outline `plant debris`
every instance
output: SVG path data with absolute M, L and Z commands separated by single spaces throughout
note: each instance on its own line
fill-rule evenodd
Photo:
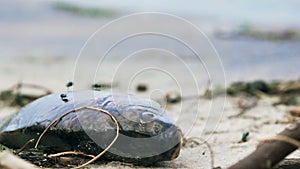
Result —
M 49 89 L 45 87 L 33 84 L 19 83 L 10 88 L 1 92 L 0 93 L 0 101 L 2 101 L 6 105 L 14 107 L 14 106 L 21 107 L 41 97 L 52 93 L 53 92 Z M 28 94 L 20 92 L 22 91 L 20 90 L 24 88 L 27 88 L 37 90 L 39 90 L 43 92 L 42 94 L 36 94 L 38 95 L 32 94 Z
M 236 96 L 242 94 L 240 93 L 245 93 L 250 96 L 254 96 L 255 97 L 260 98 L 263 96 L 274 96 L 279 97 L 279 101 L 278 101 L 273 104 L 274 106 L 282 104 L 287 105 L 300 105 L 300 80 L 293 80 L 285 82 L 279 82 L 275 81 L 271 82 L 267 82 L 259 80 L 260 81 L 246 82 L 236 82 L 231 84 L 227 89 L 227 94 L 231 96 Z
M 102 18 L 111 17 L 115 15 L 115 13 L 113 10 L 106 8 L 101 8 L 103 9 L 97 8 L 86 7 L 82 7 L 75 5 L 73 5 L 69 3 L 62 2 L 58 2 L 54 4 L 54 8 L 58 10 L 73 14 L 81 16 L 96 18 Z

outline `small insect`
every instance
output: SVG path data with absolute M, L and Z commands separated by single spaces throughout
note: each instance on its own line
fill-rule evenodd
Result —
M 58 93 L 45 96 L 27 105 L 9 121 L 6 125 L 1 127 L 0 138 L 0 143 L 11 148 L 17 149 L 23 146 L 28 140 L 33 139 L 37 140 L 42 132 L 52 123 L 53 124 L 41 139 L 38 148 L 47 153 L 56 153 L 64 151 L 75 151 L 95 155 L 101 153 L 112 141 L 116 135 L 116 131 L 120 133 L 118 138 L 108 151 L 100 158 L 103 160 L 115 160 L 143 164 L 149 164 L 158 162 L 171 160 L 177 157 L 180 151 L 182 136 L 182 132 L 156 102 L 133 95 L 123 94 L 115 94 L 110 92 L 86 90 L 87 91 L 70 91 L 63 94 Z M 99 109 L 109 112 L 117 121 L 119 128 L 117 131 L 116 125 L 110 117 L 105 114 L 92 110 Z M 66 112 L 75 112 L 69 114 L 62 117 Z M 62 99 L 68 99 L 68 102 L 62 102 Z M 84 107 L 93 107 L 85 110 Z M 54 123 L 53 123 L 56 119 L 60 119 Z
M 68 102 L 69 101 L 66 97 L 68 96 L 65 94 L 61 94 L 60 97 L 63 102 Z
M 65 94 L 61 94 L 60 97 L 62 98 L 66 98 L 68 96 Z
M 67 82 L 66 84 L 67 89 L 68 88 L 73 86 L 73 82 L 69 81 L 71 82 Z

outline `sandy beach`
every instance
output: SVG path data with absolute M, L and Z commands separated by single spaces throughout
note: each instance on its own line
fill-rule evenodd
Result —
M 164 83 L 159 75 L 155 76 L 145 73 L 138 82 L 133 81 L 129 86 L 127 78 L 120 78 L 114 79 L 117 86 L 107 90 L 115 92 L 120 92 L 124 91 L 153 99 L 161 103 L 165 107 L 168 114 L 175 120 L 177 125 L 183 130 L 186 138 L 193 137 L 198 137 L 207 141 L 213 150 L 213 155 L 214 167 L 219 166 L 223 168 L 228 167 L 244 157 L 254 150 L 260 141 L 265 138 L 272 136 L 281 131 L 290 123 L 289 120 L 288 106 L 282 105 L 273 106 L 273 103 L 278 102 L 278 97 L 265 96 L 259 100 L 256 106 L 240 116 L 232 118 L 230 117 L 240 113 L 241 109 L 238 106 L 238 101 L 242 98 L 222 95 L 217 96 L 212 99 L 202 99 L 194 98 L 175 104 L 167 104 L 163 101 L 165 93 L 177 91 L 176 86 L 172 89 L 169 85 L 164 84 L 172 84 L 172 79 L 165 79 Z M 23 65 L 11 63 L 1 66 L 1 72 L 6 75 L 1 76 L 6 83 L 1 83 L 1 89 L 4 90 L 14 84 L 10 82 L 19 82 L 20 69 L 27 71 L 22 71 L 23 82 L 45 86 L 55 92 L 66 91 L 65 83 L 67 78 L 71 78 L 69 71 L 61 71 L 61 68 L 68 70 L 72 70 L 72 61 L 64 59 L 53 60 L 49 60 L 25 61 Z M 201 145 L 195 145 L 195 143 L 188 144 L 182 148 L 180 155 L 175 161 L 176 168 L 211 168 L 211 153 L 206 145 L 200 140 Z M 133 166 L 129 164 L 117 162 L 109 162 L 104 164 L 94 164 L 89 167 L 94 168 L 172 168 L 172 162 L 163 162 L 151 167 Z M 185 89 L 182 97 L 191 95 L 194 91 L 192 83 L 182 83 Z M 1 117 L 17 112 L 18 108 L 10 108 L 1 106 Z M 150 90 L 142 93 L 136 91 L 136 86 L 140 82 L 146 83 Z M 80 89 L 91 89 L 91 81 L 83 80 L 80 85 Z M 244 132 L 249 132 L 248 142 L 239 143 Z M 177 70 L 177 79 L 185 79 L 186 74 L 180 74 L 181 70 Z M 107 75 L 102 82 L 111 82 L 111 75 Z M 134 65 L 140 62 L 138 61 L 128 66 L 128 73 L 131 67 L 134 71 Z M 295 152 L 288 157 L 290 158 L 297 157 L 300 152 Z M 84 71 L 78 77 L 85 77 Z M 43 69 L 47 65 L 47 70 Z M 152 81 L 147 81 L 150 77 Z M 89 64 L 86 64 L 88 70 Z M 77 84 L 75 82 L 74 90 Z M 109 69 L 110 65 L 105 68 Z
M 43 86 L 49 89 L 54 93 L 70 90 L 83 90 L 92 89 L 92 84 L 101 83 L 112 85 L 112 87 L 101 89 L 114 92 L 134 94 L 157 101 L 182 130 L 185 138 L 201 138 L 199 146 L 196 142 L 187 143 L 182 149 L 179 156 L 174 162 L 176 168 L 208 169 L 214 167 L 225 169 L 251 153 L 262 140 L 275 135 L 281 131 L 295 119 L 288 112 L 289 106 L 283 104 L 273 105 L 279 101 L 279 96 L 261 95 L 255 106 L 239 116 L 234 117 L 242 111 L 238 103 L 245 98 L 241 96 L 229 96 L 224 91 L 232 82 L 243 81 L 249 82 L 257 80 L 272 81 L 286 81 L 299 79 L 299 62 L 300 40 L 266 40 L 244 37 L 232 37 L 235 31 L 242 22 L 234 20 L 228 23 L 224 18 L 216 19 L 208 16 L 194 17 L 185 14 L 186 19 L 199 28 L 203 34 L 195 36 L 190 32 L 181 31 L 181 27 L 175 27 L 171 30 L 185 36 L 189 42 L 201 42 L 199 46 L 204 64 L 188 52 L 180 45 L 168 39 L 147 36 L 127 41 L 108 54 L 107 58 L 102 57 L 103 51 L 107 50 L 106 45 L 113 43 L 124 30 L 131 30 L 148 29 L 153 23 L 146 25 L 140 23 L 135 27 L 130 24 L 108 32 L 104 37 L 100 32 L 90 44 L 87 41 L 92 34 L 104 25 L 120 17 L 135 11 L 126 10 L 118 12 L 114 16 L 107 18 L 93 18 L 74 15 L 55 10 L 51 1 L 39 2 L 33 0 L 27 3 L 16 0 L 19 5 L 15 5 L 11 2 L 6 2 L 0 8 L 3 12 L 0 24 L 0 38 L 1 57 L 0 68 L 0 92 L 8 89 L 17 83 L 32 84 Z M 98 162 L 89 166 L 89 168 L 109 169 L 130 168 L 159 169 L 172 168 L 172 162 L 163 162 L 150 166 L 135 166 L 131 164 L 112 161 L 114 162 Z M 17 112 L 22 107 L 11 107 L 1 100 L 0 105 L 0 118 L 5 118 Z M 280 31 L 290 28 L 294 30 L 299 30 L 299 25 L 287 24 L 285 28 L 281 23 L 267 25 L 260 22 L 256 26 L 260 28 L 273 28 Z M 168 94 L 177 94 L 186 99 L 174 104 L 166 103 L 164 98 Z M 210 89 L 215 92 L 212 98 L 199 97 L 205 94 L 206 89 Z M 25 89 L 21 92 L 32 94 L 41 94 L 41 90 Z M 139 92 L 136 87 L 141 84 L 146 85 L 148 89 L 144 92 Z M 299 158 L 299 151 L 290 154 L 287 158 Z M 247 141 L 241 142 L 244 133 L 249 133 Z M 65 85 L 70 81 L 74 82 L 74 86 L 68 89 Z M 6 9 L 13 9 L 19 13 L 12 13 Z M 211 152 L 203 140 L 210 144 Z M 155 24 L 166 26 L 163 21 Z M 215 35 L 221 32 L 222 38 Z M 197 36 L 206 37 L 199 40 Z M 109 10 L 118 10 L 113 8 Z

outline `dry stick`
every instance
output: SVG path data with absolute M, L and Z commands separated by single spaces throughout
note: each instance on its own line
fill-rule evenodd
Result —
M 46 93 L 44 94 L 49 94 L 53 92 L 49 89 L 43 86 L 34 84 L 24 83 L 18 83 L 10 88 L 12 89 L 10 90 L 14 90 L 14 89 L 18 90 L 23 87 L 25 86 L 29 88 L 37 89 L 42 90 Z
M 54 154 L 52 154 L 48 155 L 48 158 L 53 158 L 66 155 L 80 155 L 88 157 L 95 158 L 95 156 L 94 155 L 86 154 L 82 152 L 70 151 L 65 151 L 67 152 L 62 152 Z
M 299 147 L 300 135 L 300 122 L 296 122 L 287 128 L 276 136 L 272 138 L 266 139 L 261 143 L 253 153 L 246 157 L 229 168 L 230 169 L 270 169 L 278 163 L 288 155 Z
M 18 83 L 14 85 L 7 90 L 11 92 L 16 92 L 17 94 L 20 93 L 20 89 L 25 87 L 23 86 L 25 86 L 29 88 L 38 89 L 44 92 L 44 94 L 39 96 L 31 95 L 27 94 L 29 95 L 24 95 L 22 96 L 28 99 L 34 100 L 44 95 L 51 94 L 52 92 L 51 90 L 43 86 L 34 84 L 30 84 L 26 83 L 27 84 L 22 83 Z M 16 95 L 15 94 L 14 99 L 13 99 L 8 103 L 11 104 L 12 104 L 16 98 L 18 96 Z
M 74 109 L 70 111 L 63 114 L 56 119 L 51 122 L 45 129 L 41 134 L 38 139 L 35 145 L 35 148 L 36 150 L 40 141 L 44 135 L 49 129 L 49 128 L 60 121 L 62 121 L 60 120 L 66 116 L 71 113 L 76 112 L 76 109 Z M 78 108 L 77 110 L 79 110 Z
M 14 154 L 18 154 L 24 150 L 24 149 L 28 147 L 28 145 L 34 142 L 34 139 L 31 139 L 25 143 L 22 147 L 14 152 Z
M 116 141 L 119 136 L 119 125 L 117 120 L 112 114 L 105 110 L 99 108 L 91 107 L 80 107 L 67 112 L 63 114 L 59 117 L 50 123 L 45 129 L 38 139 L 36 143 L 35 148 L 37 148 L 39 143 L 41 139 L 44 135 L 49 129 L 52 126 L 56 123 L 58 123 L 62 118 L 71 113 L 85 109 L 93 110 L 98 111 L 102 113 L 106 114 L 111 117 L 111 118 L 114 122 L 115 123 L 117 128 L 116 132 L 116 136 L 115 137 L 109 145 L 100 153 L 92 159 L 85 163 L 77 167 L 74 168 L 77 169 L 78 169 L 86 166 L 90 164 L 99 158 L 111 148 L 111 147 Z M 92 155 L 85 155 L 88 156 L 94 156 Z M 64 153 L 63 151 L 62 154 Z

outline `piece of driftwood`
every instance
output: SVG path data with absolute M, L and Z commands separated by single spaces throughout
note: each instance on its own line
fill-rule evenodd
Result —
M 38 169 L 40 168 L 22 159 L 17 156 L 14 155 L 8 151 L 2 151 L 4 152 L 0 152 L 0 168 L 9 169 Z
M 272 138 L 266 139 L 260 144 L 259 145 L 255 151 L 229 168 L 227 169 L 270 169 L 282 160 L 288 155 L 299 147 L 300 135 L 300 122 L 296 122 L 287 128 L 276 136 Z
M 298 117 L 300 117 L 300 106 L 293 106 L 288 109 L 288 110 L 291 115 Z
M 300 167 L 300 159 L 298 158 L 288 158 L 290 159 L 285 159 L 280 162 L 276 167 L 273 168 L 275 169 L 299 169 Z

